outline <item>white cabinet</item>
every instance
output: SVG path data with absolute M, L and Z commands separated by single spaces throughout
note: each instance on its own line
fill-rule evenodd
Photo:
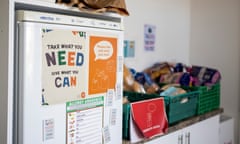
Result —
M 185 143 L 183 144 L 219 144 L 219 115 L 217 116 L 215 116 L 208 119 L 195 124 L 191 126 L 187 127 L 183 129 L 183 134 L 185 138 Z
M 234 119 L 231 117 L 225 116 L 221 116 L 220 127 L 220 140 L 219 144 L 234 144 Z
M 172 133 L 170 133 L 159 138 L 154 139 L 150 141 L 146 142 L 146 144 L 181 144 L 178 142 L 182 141 L 180 140 L 184 138 L 182 137 L 181 136 L 181 131 L 179 130 L 177 131 L 176 131 Z
M 217 115 L 204 120 L 187 127 L 168 134 L 154 139 L 150 141 L 146 142 L 146 144 L 219 144 L 219 115 Z

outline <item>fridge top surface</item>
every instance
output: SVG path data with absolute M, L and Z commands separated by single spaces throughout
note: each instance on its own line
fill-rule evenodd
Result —
M 112 20 L 111 19 L 107 20 L 103 20 L 101 19 L 84 17 L 74 16 L 59 14 L 50 13 L 33 11 L 23 10 L 17 10 L 16 13 L 16 17 L 18 22 L 30 22 L 49 23 L 56 24 L 71 25 L 87 27 L 92 27 L 109 29 L 118 30 L 123 30 L 123 24 L 121 18 L 116 18 Z

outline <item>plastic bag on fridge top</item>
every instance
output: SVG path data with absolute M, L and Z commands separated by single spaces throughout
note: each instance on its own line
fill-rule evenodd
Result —
M 93 12 L 115 12 L 119 14 L 124 16 L 128 16 L 129 14 L 126 7 L 125 0 L 56 0 L 56 3 L 63 3 L 69 5 L 67 6 L 77 7 L 81 10 L 85 11 L 87 10 L 91 10 Z

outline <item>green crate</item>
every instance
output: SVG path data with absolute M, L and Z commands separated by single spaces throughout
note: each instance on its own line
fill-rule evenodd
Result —
M 161 97 L 160 95 L 156 94 L 149 94 L 139 93 L 127 91 L 123 91 L 123 96 L 127 97 L 127 98 L 129 102 L 135 102 L 139 101 L 144 100 L 155 98 L 157 98 Z M 166 102 L 168 101 L 163 100 Z
M 203 114 L 207 112 L 211 111 L 220 107 L 220 83 L 218 83 L 212 86 L 203 86 L 193 87 L 194 90 L 198 90 L 199 92 L 198 106 L 197 110 L 197 114 Z
M 164 96 L 164 97 L 168 102 L 168 104 L 166 108 L 166 112 L 168 117 L 168 121 L 169 125 L 171 125 L 182 120 L 190 117 L 196 115 L 197 109 L 197 104 L 199 92 L 197 91 L 188 91 L 187 93 L 174 96 Z
M 123 105 L 123 113 L 122 128 L 122 135 L 123 139 L 129 140 L 129 126 L 130 112 L 130 104 L 128 103 L 124 104 Z

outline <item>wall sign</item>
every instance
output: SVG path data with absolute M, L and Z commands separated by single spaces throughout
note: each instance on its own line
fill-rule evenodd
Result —
M 144 27 L 144 49 L 147 51 L 154 51 L 155 47 L 156 31 L 156 26 L 152 25 L 145 24 Z

